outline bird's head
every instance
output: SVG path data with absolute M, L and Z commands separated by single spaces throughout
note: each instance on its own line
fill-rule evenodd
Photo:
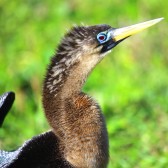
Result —
M 113 28 L 108 25 L 82 26 L 77 26 L 72 28 L 64 37 L 59 45 L 57 49 L 57 53 L 52 57 L 51 62 L 48 68 L 48 72 L 45 79 L 45 88 L 49 89 L 50 93 L 54 92 L 55 96 L 61 89 L 64 90 L 64 96 L 68 95 L 72 95 L 72 94 L 80 91 L 83 85 L 92 69 L 97 65 L 108 52 L 112 50 L 115 46 L 128 37 L 141 31 L 155 24 L 164 18 L 160 18 L 158 19 L 152 20 L 145 22 L 126 27 L 120 28 Z M 65 90 L 63 86 L 65 86 Z
M 74 61 L 81 60 L 85 59 L 86 56 L 97 55 L 98 59 L 102 59 L 104 55 L 105 55 L 115 47 L 115 46 L 128 37 L 133 35 L 157 23 L 163 19 L 164 18 L 158 18 L 160 19 L 156 19 L 141 23 L 121 28 L 112 28 L 111 26 L 107 25 L 84 26 L 77 26 L 72 28 L 65 36 L 62 41 L 62 42 L 58 48 L 58 52 L 60 55 L 60 59 L 67 60 L 69 62 Z M 90 62 L 92 58 L 93 57 L 90 57 Z M 63 59 L 63 57 L 67 57 L 65 58 Z

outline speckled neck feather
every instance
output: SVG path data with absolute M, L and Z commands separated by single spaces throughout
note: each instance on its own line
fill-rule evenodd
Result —
M 57 54 L 51 59 L 51 63 L 49 66 L 44 83 L 43 90 L 43 105 L 47 119 L 59 141 L 59 147 L 63 157 L 74 167 L 79 168 L 103 168 L 107 167 L 108 159 L 108 137 L 104 119 L 99 106 L 95 101 L 85 94 L 81 92 L 82 87 L 87 77 L 91 71 L 101 59 L 101 57 L 98 53 L 102 47 L 96 47 L 96 34 L 101 31 L 108 29 L 110 27 L 106 25 L 98 25 L 100 26 L 84 27 L 75 27 L 66 35 L 58 47 Z

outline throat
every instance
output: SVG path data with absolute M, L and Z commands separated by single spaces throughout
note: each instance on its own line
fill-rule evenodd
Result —
M 81 90 L 84 83 L 86 79 L 87 74 L 82 73 L 82 71 L 78 62 L 67 69 L 58 69 L 57 67 L 53 67 L 50 73 L 49 71 L 46 79 L 45 82 L 44 90 L 46 90 L 46 93 L 51 96 L 56 98 L 57 97 L 62 98 L 60 99 L 65 99 L 72 96 L 77 94 L 80 93 Z
M 61 99 L 65 99 L 74 95 L 76 95 L 80 93 L 85 82 L 87 78 L 87 77 L 91 71 L 97 63 L 98 62 L 97 55 L 93 55 L 91 56 L 81 56 L 85 59 L 77 59 L 79 60 L 75 62 L 70 64 L 70 61 L 63 59 L 59 62 L 56 62 L 54 65 L 53 62 L 52 62 L 48 70 L 48 72 L 45 80 L 44 87 L 45 93 L 55 97 L 59 96 Z
M 42 96 L 44 110 L 49 123 L 54 130 L 56 130 L 59 126 L 59 122 L 63 122 L 59 120 L 61 120 L 65 117 L 66 113 L 66 102 L 72 103 L 73 104 L 75 100 L 79 95 L 80 98 L 80 94 L 83 86 L 86 80 L 88 75 L 98 62 L 98 58 L 96 54 L 91 54 L 93 55 L 84 55 L 72 63 L 71 60 L 65 59 L 66 57 L 60 60 L 57 60 L 58 57 L 53 57 L 53 58 L 49 67 L 47 73 L 44 83 L 43 90 L 43 98 Z M 82 60 L 80 59 L 83 58 Z

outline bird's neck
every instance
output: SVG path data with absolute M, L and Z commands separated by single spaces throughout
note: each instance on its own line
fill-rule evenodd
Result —
M 46 77 L 44 82 L 43 91 L 43 104 L 45 113 L 49 123 L 52 127 L 54 130 L 59 127 L 58 120 L 59 120 L 58 113 L 60 116 L 60 118 L 62 118 L 66 112 L 65 111 L 66 102 L 68 101 L 72 103 L 76 101 L 77 100 L 75 99 L 80 100 L 81 90 L 83 85 L 86 80 L 87 77 L 93 68 L 97 63 L 98 62 L 97 58 L 98 58 L 96 54 L 84 55 L 85 56 L 74 55 L 70 57 L 66 57 L 59 59 L 59 53 L 51 59 L 51 63 L 49 66 Z M 73 61 L 73 58 L 76 58 L 77 61 Z M 81 58 L 85 58 L 83 59 L 81 61 Z
M 80 57 L 77 61 L 70 63 L 72 62 L 68 59 L 64 58 L 59 61 L 60 62 L 54 62 L 56 61 L 55 57 L 53 58 L 48 70 L 45 81 L 44 85 L 44 89 L 45 93 L 43 96 L 47 95 L 52 97 L 56 97 L 54 99 L 58 98 L 62 100 L 64 100 L 70 97 L 80 94 L 82 88 L 87 78 L 87 77 L 93 68 L 98 62 L 98 56 L 95 54 L 89 55 L 89 54 L 85 56 L 79 56 L 85 59 L 82 59 L 81 61 Z
M 98 62 L 98 56 L 94 54 L 82 56 L 85 59 L 80 60 L 81 57 L 76 61 L 70 65 L 70 61 L 64 59 L 58 60 L 54 57 L 49 67 L 44 84 L 43 93 L 43 104 L 46 116 L 55 134 L 58 138 L 60 142 L 59 147 L 65 158 L 69 162 L 76 167 L 99 167 L 104 168 L 108 161 L 108 143 L 107 132 L 103 117 L 100 109 L 96 102 L 89 97 L 85 94 L 81 93 L 82 87 L 87 77 L 93 68 Z M 90 150 L 94 145 L 94 151 Z

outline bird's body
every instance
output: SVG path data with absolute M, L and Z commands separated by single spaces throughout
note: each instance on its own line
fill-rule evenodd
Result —
M 45 113 L 52 130 L 48 133 L 43 134 L 33 138 L 15 152 L 13 153 L 8 153 L 0 151 L 0 161 L 3 168 L 16 168 L 12 165 L 21 165 L 23 168 L 30 164 L 29 168 L 50 168 L 54 167 L 65 168 L 106 168 L 109 160 L 109 151 L 108 136 L 105 121 L 99 105 L 89 96 L 82 92 L 82 88 L 88 76 L 93 69 L 104 57 L 109 51 L 122 41 L 128 37 L 158 22 L 163 19 L 157 19 L 128 27 L 117 29 L 112 28 L 108 25 L 82 26 L 72 28 L 64 37 L 58 48 L 56 53 L 52 58 L 45 77 L 43 88 L 43 105 Z M 10 163 L 6 162 L 10 156 Z M 40 158 L 36 156 L 40 152 Z M 32 158 L 36 159 L 31 162 Z

